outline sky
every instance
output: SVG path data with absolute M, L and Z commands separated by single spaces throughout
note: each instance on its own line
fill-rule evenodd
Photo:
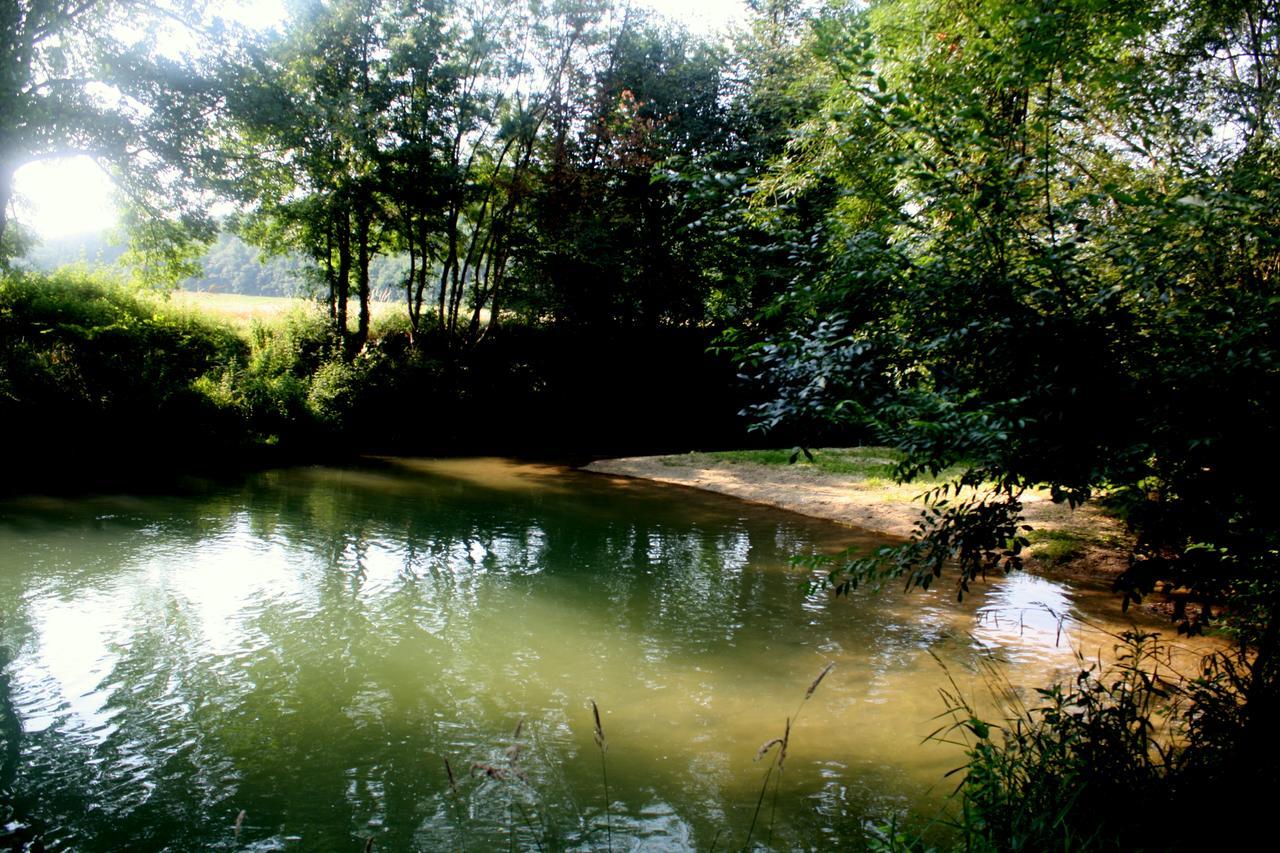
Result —
M 110 177 L 88 157 L 79 156 L 31 163 L 19 169 L 15 176 L 15 185 L 18 220 L 32 228 L 41 239 L 51 239 L 85 233 L 101 232 L 115 226 L 117 217 Z M 649 7 L 699 32 L 710 32 L 746 19 L 744 0 L 632 0 L 632 5 Z M 283 20 L 283 0 L 225 0 L 225 14 L 252 26 L 267 27 Z

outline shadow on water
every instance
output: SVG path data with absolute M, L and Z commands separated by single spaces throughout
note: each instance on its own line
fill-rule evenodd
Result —
M 946 595 L 808 596 L 789 559 L 795 554 L 873 546 L 882 540 L 866 533 L 713 495 L 497 459 L 381 460 L 357 467 L 277 470 L 253 477 L 242 487 L 203 495 L 10 501 L 0 507 L 0 647 L 13 650 L 0 669 L 0 804 L 8 821 L 36 825 L 49 848 L 100 849 L 127 840 L 131 849 L 359 849 L 370 836 L 384 849 L 532 846 L 544 836 L 575 850 L 603 846 L 606 821 L 620 847 L 646 843 L 679 850 L 743 842 L 765 769 L 752 757 L 783 725 L 808 683 L 828 662 L 836 665 L 795 726 L 778 801 L 774 844 L 786 848 L 858 845 L 870 824 L 942 808 L 942 775 L 960 761 L 954 748 L 920 742 L 941 710 L 936 654 L 978 691 L 977 658 L 1002 654 L 1015 684 L 1036 687 L 1072 666 L 1071 644 L 1106 641 L 1082 628 L 1076 590 L 1026 575 L 993 584 L 958 606 Z M 607 733 L 611 803 L 604 809 L 589 700 L 599 701 Z M 519 774 L 467 773 L 475 765 L 509 769 L 519 720 Z M 1042 601 L 1068 618 L 1045 623 Z

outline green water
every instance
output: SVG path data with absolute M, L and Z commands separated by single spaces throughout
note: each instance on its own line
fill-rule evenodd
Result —
M 987 651 L 1007 658 L 1011 682 L 1032 687 L 1072 665 L 1069 641 L 1105 644 L 1069 619 L 1064 637 L 1040 601 L 1062 614 L 1110 620 L 1110 601 L 1027 575 L 987 586 L 958 606 L 950 594 L 859 593 L 849 600 L 807 595 L 789 560 L 794 554 L 879 544 L 870 534 L 689 490 L 489 459 L 460 461 L 393 460 L 350 469 L 314 468 L 271 472 L 210 496 L 13 500 L 0 510 L 0 847 L 41 839 L 49 849 L 361 850 L 371 837 L 377 850 L 605 849 L 724 849 L 742 848 L 768 762 L 753 762 L 757 749 L 796 716 L 781 784 L 766 797 L 754 839 L 779 849 L 857 847 L 867 828 L 896 816 L 937 816 L 954 781 L 941 776 L 960 761 L 956 748 L 920 740 L 938 725 L 943 659 L 964 688 L 982 691 L 971 667 Z M 608 810 L 590 702 L 598 702 L 607 744 Z M 804 691 L 828 662 L 835 667 L 807 702 Z M 497 780 L 472 765 L 498 767 Z

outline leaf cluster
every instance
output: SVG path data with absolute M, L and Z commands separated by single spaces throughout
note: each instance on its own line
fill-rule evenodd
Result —
M 776 302 L 726 344 L 736 348 L 745 374 L 768 393 L 750 413 L 762 429 L 799 428 L 828 442 L 874 440 L 903 450 L 902 480 L 964 464 L 957 488 L 995 483 L 989 496 L 944 504 L 935 493 L 914 543 L 871 564 L 853 560 L 847 580 L 887 571 L 921 582 L 955 559 L 962 585 L 987 568 L 1018 565 L 1019 496 L 1039 486 L 1070 506 L 1107 494 L 1138 532 L 1132 570 L 1120 581 L 1128 596 L 1142 596 L 1160 574 L 1197 587 L 1207 599 L 1228 598 L 1245 583 L 1273 577 L 1274 531 L 1264 509 L 1275 470 L 1265 449 L 1274 444 L 1277 339 L 1275 146 L 1270 128 L 1272 44 L 1280 25 L 1270 4 L 1239 4 L 1207 18 L 1178 4 L 1081 0 L 892 0 L 828 15 L 813 24 L 814 74 L 830 82 L 823 97 L 756 185 L 752 204 L 762 224 L 797 247 L 794 278 Z

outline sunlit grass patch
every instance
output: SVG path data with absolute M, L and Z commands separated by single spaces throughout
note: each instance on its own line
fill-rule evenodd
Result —
M 823 474 L 862 480 L 865 487 L 875 489 L 888 487 L 896 483 L 895 471 L 905 455 L 893 448 L 878 446 L 861 446 L 846 448 L 818 448 L 809 450 L 812 459 L 794 449 L 732 450 L 664 457 L 661 462 L 667 466 L 725 464 L 753 464 L 771 466 L 793 465 Z M 911 485 L 928 485 L 949 480 L 962 474 L 963 466 L 954 466 L 933 477 L 927 475 L 916 478 Z
M 324 310 L 323 305 L 315 300 L 300 297 L 270 296 L 178 290 L 172 293 L 168 299 L 176 306 L 196 311 L 245 329 L 256 321 L 269 322 L 286 316 L 294 312 L 316 312 Z M 376 323 L 386 318 L 392 317 L 403 311 L 402 303 L 373 301 L 370 305 L 371 319 Z M 350 307 L 350 326 L 354 331 L 358 306 L 353 302 Z
M 766 465 L 780 465 L 795 464 L 829 474 L 852 475 L 862 477 L 892 478 L 894 469 L 902 457 L 901 453 L 890 448 L 880 447 L 856 447 L 852 448 L 822 448 L 809 450 L 812 460 L 793 449 L 745 450 L 722 451 L 705 454 L 715 460 L 736 463 L 744 462 Z
M 1028 532 L 1027 537 L 1031 544 L 1031 552 L 1038 560 L 1051 565 L 1060 565 L 1082 556 L 1090 540 L 1076 531 L 1060 529 L 1047 529 L 1039 528 Z

